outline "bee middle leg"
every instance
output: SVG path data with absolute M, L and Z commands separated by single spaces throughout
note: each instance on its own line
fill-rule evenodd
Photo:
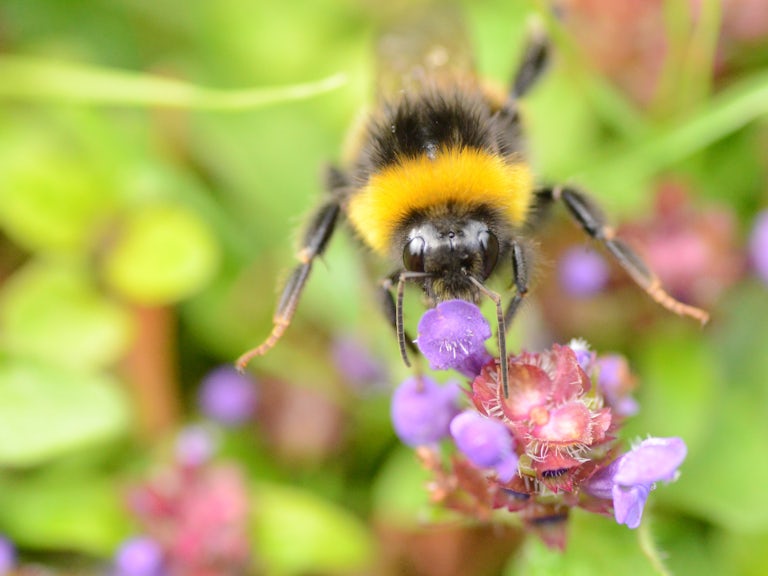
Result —
M 510 87 L 510 98 L 515 99 L 523 97 L 535 84 L 547 69 L 550 58 L 550 44 L 547 36 L 539 22 L 534 22 L 529 28 L 528 40 L 516 72 Z

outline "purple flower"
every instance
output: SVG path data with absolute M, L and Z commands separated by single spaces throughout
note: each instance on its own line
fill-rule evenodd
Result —
M 585 373 L 589 375 L 596 359 L 596 354 L 590 350 L 589 344 L 583 338 L 574 338 L 567 344 L 573 351 L 580 366 Z
M 428 310 L 422 317 L 418 326 L 418 337 L 416 342 L 420 350 L 429 361 L 431 369 L 439 370 L 454 369 L 468 377 L 476 376 L 484 364 L 491 360 L 491 355 L 485 350 L 485 342 L 491 335 L 491 328 L 477 306 L 464 300 L 452 300 L 439 303 L 434 309 Z
M 177 436 L 175 445 L 176 459 L 181 465 L 190 468 L 197 468 L 207 463 L 216 451 L 216 440 L 210 430 L 203 426 L 193 425 L 182 429 Z
M 403 443 L 413 447 L 437 442 L 449 435 L 449 424 L 458 411 L 458 402 L 460 390 L 457 384 L 449 383 L 443 386 L 426 377 L 412 377 L 403 382 L 394 393 L 391 406 L 391 416 L 395 432 Z
M 583 298 L 595 295 L 604 289 L 608 281 L 610 273 L 609 267 L 601 255 L 583 247 L 575 247 L 565 252 L 560 258 L 558 265 L 558 276 L 559 282 L 564 291 L 574 297 Z
M 251 418 L 254 414 L 257 400 L 255 384 L 250 377 L 229 366 L 223 366 L 212 371 L 206 376 L 201 385 L 198 398 L 200 409 L 208 418 L 227 426 L 234 426 L 242 424 Z
M 766 283 L 768 283 L 768 210 L 764 210 L 758 214 L 751 235 L 749 245 L 750 256 L 753 267 L 759 277 Z
M 615 520 L 620 524 L 625 524 L 632 529 L 637 528 L 640 524 L 645 503 L 656 482 L 676 480 L 679 468 L 686 456 L 687 449 L 683 439 L 673 438 L 648 438 L 591 478 L 586 488 L 589 493 L 599 498 L 613 500 Z
M 153 539 L 146 537 L 135 537 L 124 542 L 116 554 L 114 561 L 114 567 L 117 576 L 162 576 L 163 554 L 161 546 Z
M 474 411 L 469 410 L 459 414 L 451 421 L 450 430 L 457 447 L 469 460 L 473 465 L 479 468 L 494 468 L 501 482 L 509 482 L 518 471 L 518 458 L 513 449 L 514 445 L 510 431 L 499 421 L 493 420 Z
M 339 337 L 334 341 L 332 349 L 332 356 L 338 371 L 351 384 L 361 389 L 386 380 L 386 368 L 371 353 L 369 349 L 356 338 L 348 335 Z
M 17 562 L 17 558 L 15 546 L 10 540 L 3 536 L 0 536 L 0 576 L 10 574 L 15 567 Z
M 599 357 L 596 362 L 599 369 L 597 383 L 600 390 L 614 413 L 619 416 L 632 416 L 640 410 L 637 402 L 631 395 L 633 380 L 626 360 L 622 355 L 612 354 Z

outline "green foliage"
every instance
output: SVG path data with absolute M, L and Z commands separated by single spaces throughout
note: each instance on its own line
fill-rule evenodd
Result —
M 302 219 L 321 196 L 323 165 L 344 160 L 345 132 L 373 95 L 372 31 L 407 4 L 330 0 L 291 2 L 61 1 L 4 0 L 0 5 L 2 53 L 0 57 L 0 530 L 26 552 L 107 557 L 133 528 L 121 489 L 129 475 L 145 473 L 146 460 L 169 458 L 136 440 L 132 450 L 123 450 L 129 439 L 146 438 L 152 448 L 193 417 L 197 385 L 209 367 L 231 361 L 270 332 L 277 280 L 295 263 L 293 248 Z M 427 503 L 426 476 L 411 451 L 393 447 L 386 397 L 349 388 L 330 359 L 331 340 L 341 332 L 360 333 L 396 376 L 404 374 L 389 328 L 380 318 L 370 278 L 392 270 L 368 270 L 352 242 L 335 238 L 313 275 L 293 324 L 274 353 L 252 365 L 265 394 L 260 424 L 229 431 L 223 455 L 237 459 L 253 487 L 250 535 L 254 565 L 271 574 L 360 573 L 377 569 L 377 534 L 369 517 L 412 531 L 424 518 L 442 519 Z M 716 205 L 736 218 L 740 258 L 755 212 L 768 204 L 765 155 L 768 84 L 764 44 L 748 46 L 748 67 L 710 73 L 733 54 L 716 46 L 718 25 L 728 17 L 714 0 L 702 2 L 701 25 L 689 39 L 687 1 L 669 0 L 663 18 L 671 52 L 656 99 L 643 109 L 585 59 L 561 24 L 537 1 L 463 2 L 478 50 L 478 67 L 497 82 L 505 82 L 519 52 L 528 14 L 538 11 L 552 33 L 557 53 L 550 74 L 522 105 L 534 165 L 543 181 L 572 181 L 592 190 L 614 220 L 649 214 L 656 182 L 669 175 L 691 184 L 695 210 Z M 625 327 L 624 350 L 638 376 L 640 413 L 624 431 L 628 441 L 650 434 L 683 436 L 690 450 L 678 483 L 655 490 L 640 534 L 605 518 L 578 512 L 573 515 L 568 550 L 560 556 L 530 538 L 508 565 L 507 574 L 660 574 L 732 573 L 761 575 L 768 560 L 767 422 L 768 330 L 767 289 L 744 266 L 737 283 L 710 305 L 713 321 L 703 330 L 662 314 Z M 297 413 L 311 422 L 330 420 L 327 442 L 310 456 L 291 447 L 279 418 Z M 536 285 L 515 330 L 514 342 L 529 347 L 550 336 L 538 327 Z M 322 389 L 339 413 L 328 416 L 306 401 L 307 389 Z M 115 454 L 110 466 L 71 464 L 85 453 Z M 414 326 L 422 305 L 408 294 L 405 320 Z M 164 409 L 164 431 L 141 428 Z M 645 298 L 640 290 L 608 310 Z M 554 273 L 545 262 L 541 282 Z

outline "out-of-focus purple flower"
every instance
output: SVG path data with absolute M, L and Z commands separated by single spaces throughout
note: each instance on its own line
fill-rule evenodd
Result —
M 176 460 L 184 467 L 196 468 L 207 463 L 216 451 L 217 443 L 212 431 L 203 426 L 197 425 L 193 425 L 185 428 L 180 431 L 176 439 L 175 450 Z
M 451 383 L 441 386 L 429 378 L 423 377 L 412 377 L 403 382 L 394 393 L 391 406 L 391 416 L 395 432 L 403 443 L 413 447 L 434 443 L 448 436 L 450 422 L 457 413 L 460 390 L 457 384 Z
M 450 426 L 450 430 L 457 447 L 469 460 L 472 464 L 479 468 L 491 468 L 495 470 L 499 479 L 503 482 L 509 482 L 518 471 L 518 457 L 514 450 L 514 442 L 510 432 L 502 423 L 484 416 L 475 411 L 464 411 L 452 419 Z
M 440 303 L 433 309 L 427 311 L 422 317 L 418 326 L 418 337 L 416 342 L 420 350 L 428 360 L 432 369 L 441 370 L 454 369 L 468 377 L 476 376 L 484 364 L 491 360 L 491 355 L 485 350 L 485 342 L 491 335 L 491 328 L 477 306 L 464 300 L 451 300 Z
M 334 363 L 337 369 L 350 384 L 361 389 L 385 381 L 388 376 L 385 367 L 371 354 L 370 350 L 357 339 L 352 336 L 347 335 L 338 337 L 333 343 L 332 352 Z
M 676 480 L 679 468 L 686 456 L 687 449 L 683 439 L 673 438 L 648 438 L 591 478 L 586 486 L 586 490 L 595 497 L 613 500 L 615 521 L 632 529 L 637 528 L 640 524 L 645 503 L 656 482 Z
M 16 549 L 14 545 L 10 540 L 3 536 L 0 536 L 0 576 L 3 576 L 10 573 L 15 568 L 17 561 Z
M 602 355 L 596 361 L 598 372 L 597 384 L 604 396 L 607 404 L 611 407 L 614 413 L 619 416 L 632 416 L 638 412 L 639 406 L 636 400 L 630 395 L 635 383 L 627 362 L 623 356 L 616 354 Z
M 221 424 L 228 426 L 234 426 L 242 424 L 252 417 L 256 407 L 257 397 L 255 383 L 248 375 L 241 373 L 232 367 L 224 366 L 212 371 L 205 377 L 201 385 L 198 400 L 201 411 L 209 418 Z
M 750 257 L 753 268 L 759 277 L 766 283 L 768 283 L 768 210 L 763 210 L 756 218 L 752 231 L 749 244 Z
M 569 341 L 568 345 L 574 353 L 581 368 L 589 375 L 596 360 L 596 354 L 591 350 L 587 341 L 581 338 L 576 338 Z
M 164 555 L 162 548 L 158 542 L 148 537 L 135 537 L 123 543 L 117 552 L 114 561 L 114 568 L 117 576 L 162 576 L 163 572 Z
M 558 265 L 558 278 L 560 285 L 564 291 L 574 297 L 583 298 L 595 295 L 604 289 L 609 279 L 610 269 L 604 258 L 598 253 L 583 247 L 575 247 L 566 251 L 560 258 Z

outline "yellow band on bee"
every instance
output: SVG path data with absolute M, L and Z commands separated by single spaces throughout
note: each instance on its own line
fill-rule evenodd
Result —
M 533 178 L 529 165 L 522 163 L 511 163 L 502 156 L 475 149 L 466 148 L 442 151 L 433 159 L 425 155 L 394 164 L 373 175 L 366 186 L 351 197 L 348 208 L 349 221 L 370 248 L 385 255 L 391 241 L 391 235 L 404 218 L 416 211 L 451 203 L 461 206 L 492 206 L 515 225 L 523 223 L 532 200 Z

